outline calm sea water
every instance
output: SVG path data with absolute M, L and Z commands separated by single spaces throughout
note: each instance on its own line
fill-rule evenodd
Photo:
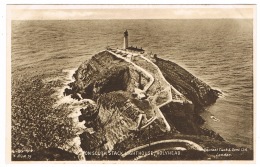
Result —
M 215 104 L 207 108 L 207 112 L 201 114 L 207 120 L 206 125 L 222 135 L 226 140 L 241 146 L 253 147 L 253 36 L 253 20 L 229 19 L 219 20 L 95 20 L 73 21 L 12 21 L 12 74 L 14 79 L 21 77 L 26 73 L 29 75 L 47 74 L 50 76 L 58 71 L 65 69 L 77 68 L 81 63 L 99 51 L 104 50 L 107 45 L 113 47 L 121 48 L 123 44 L 123 31 L 128 28 L 129 34 L 129 45 L 141 47 L 147 51 L 158 54 L 160 57 L 174 61 L 213 87 L 219 89 L 224 93 L 224 97 L 220 98 Z M 209 117 L 213 115 L 221 121 L 216 122 Z M 27 73 L 29 68 L 31 73 Z

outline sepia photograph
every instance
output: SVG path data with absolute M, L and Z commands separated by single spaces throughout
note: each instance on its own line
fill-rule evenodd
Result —
M 11 97 L 7 100 L 11 103 L 7 111 L 7 133 L 10 138 L 7 154 L 11 162 L 37 161 L 128 162 L 141 161 L 145 162 L 212 161 L 230 162 L 239 161 L 253 162 L 255 158 L 254 76 L 255 19 L 256 5 L 7 5 L 7 19 L 9 19 L 9 45 L 10 53 L 6 55 L 10 65 L 9 87 Z

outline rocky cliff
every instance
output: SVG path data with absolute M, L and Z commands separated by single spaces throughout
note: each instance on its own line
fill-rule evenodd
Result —
M 192 101 L 195 107 L 195 111 L 198 112 L 204 107 L 216 102 L 217 98 L 222 93 L 218 91 L 213 89 L 208 85 L 199 79 L 194 76 L 190 73 L 175 63 L 170 61 L 159 58 L 156 58 L 155 64 L 159 67 L 167 81 L 171 84 L 186 97 Z
M 199 111 L 203 110 L 203 108 L 214 103 L 217 99 L 220 92 L 211 88 L 211 87 L 191 74 L 181 67 L 174 63 L 157 57 L 153 58 L 146 55 L 134 56 L 130 56 L 126 53 L 110 50 L 105 50 L 95 55 L 90 59 L 81 64 L 73 76 L 75 81 L 69 84 L 70 88 L 65 90 L 64 94 L 79 100 L 86 99 L 91 99 L 95 103 L 89 103 L 81 109 L 80 121 L 85 121 L 86 131 L 80 134 L 82 148 L 85 152 L 85 158 L 91 160 L 102 159 L 122 159 L 121 154 L 111 154 L 111 152 L 118 151 L 123 153 L 130 149 L 149 143 L 167 139 L 179 138 L 193 140 L 200 143 L 206 147 L 214 143 L 214 147 L 225 147 L 228 145 L 220 135 L 210 129 L 200 128 L 204 121 L 199 115 Z M 196 159 L 196 150 L 184 155 L 181 159 Z M 203 153 L 198 159 L 208 159 L 206 158 L 221 159 L 207 153 Z

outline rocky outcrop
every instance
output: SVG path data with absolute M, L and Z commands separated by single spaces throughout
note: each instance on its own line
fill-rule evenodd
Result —
M 126 91 L 132 89 L 131 87 L 134 82 L 138 80 L 138 73 L 134 72 L 132 66 L 121 60 L 109 53 L 104 51 L 94 56 L 90 60 L 83 63 L 74 74 L 75 82 L 69 84 L 73 91 L 74 92 L 80 93 L 83 98 L 88 98 L 97 100 L 100 95 L 102 94 L 120 90 Z
M 204 107 L 209 105 L 215 102 L 221 93 L 221 92 L 218 91 L 213 89 L 208 85 L 199 79 L 194 76 L 190 73 L 175 63 L 171 61 L 165 60 L 160 58 L 156 58 L 155 64 L 159 67 L 167 81 L 171 84 L 186 97 L 193 102 L 195 109 L 195 111 L 199 111 Z
M 195 120 L 194 105 L 189 103 L 181 103 L 171 102 L 161 108 L 162 113 L 164 114 L 166 119 L 171 126 L 176 128 L 176 130 L 184 134 L 187 134 L 200 135 L 199 127 L 196 121 Z
M 223 142 L 223 138 L 215 132 L 201 127 L 204 121 L 199 115 L 199 111 L 205 107 L 215 102 L 220 92 L 215 90 L 176 64 L 156 57 L 155 59 L 151 60 L 143 56 L 128 59 L 114 52 L 107 50 L 95 55 L 89 60 L 81 64 L 73 76 L 75 81 L 69 84 L 70 90 L 65 90 L 65 94 L 75 94 L 85 99 L 92 99 L 96 104 L 86 104 L 80 111 L 79 121 L 85 121 L 85 125 L 87 130 L 80 134 L 81 142 L 81 148 L 86 151 L 85 158 L 89 160 L 120 159 L 120 155 L 99 154 L 114 151 L 124 152 L 135 147 L 146 144 L 150 141 L 156 142 L 161 139 L 171 139 L 180 134 L 184 136 L 207 136 L 208 140 Z M 138 93 L 144 96 L 139 98 Z M 123 53 L 124 56 L 128 53 Z

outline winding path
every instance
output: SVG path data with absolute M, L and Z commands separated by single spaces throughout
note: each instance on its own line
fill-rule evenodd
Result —
M 166 80 L 158 66 L 155 64 L 150 60 L 142 55 L 139 56 L 142 58 L 153 65 L 157 70 L 158 71 L 160 76 L 164 81 L 165 82 L 170 85 L 170 86 L 175 92 L 177 94 L 180 96 L 182 96 L 182 94 L 176 89 Z
M 141 129 L 143 129 L 147 127 L 154 121 L 159 117 L 163 119 L 163 121 L 165 124 L 166 130 L 170 132 L 171 128 L 164 116 L 160 110 L 160 107 L 167 104 L 172 101 L 173 101 L 171 92 L 170 87 L 171 86 L 166 80 L 162 74 L 159 69 L 153 62 L 141 55 L 140 57 L 147 61 L 148 63 L 152 63 L 153 66 L 156 67 L 156 68 L 159 73 L 160 77 L 164 79 L 164 80 L 169 86 L 168 100 L 164 103 L 157 106 L 158 105 L 154 105 L 154 110 L 156 114 L 155 115 L 152 119 L 140 128 Z M 149 80 L 148 84 L 146 84 L 143 90 L 145 92 L 152 86 L 155 80 L 152 74 L 151 75 L 148 71 L 141 67 L 137 65 L 129 59 L 124 57 L 119 54 L 113 52 L 109 50 L 106 50 L 110 53 L 121 59 L 122 59 L 131 64 L 149 78 Z M 117 50 L 120 52 L 126 54 L 131 54 L 127 52 L 125 52 L 127 51 Z M 155 101 L 157 97 L 160 92 L 154 96 L 153 101 Z M 180 95 L 182 94 L 180 93 L 176 90 Z M 154 102 L 153 102 L 154 104 L 156 103 Z
M 172 94 L 172 90 L 180 99 L 183 95 L 171 85 L 164 77 L 158 66 L 155 64 L 150 60 L 142 55 L 139 54 L 140 57 L 145 60 L 149 63 L 153 65 L 159 73 L 159 77 L 163 79 L 165 83 L 166 83 L 170 86 L 163 89 L 165 90 L 159 92 L 154 95 L 151 103 L 152 103 L 155 112 L 155 116 L 150 119 L 145 125 L 140 128 L 143 129 L 149 126 L 154 121 L 158 118 L 162 118 L 165 124 L 167 131 L 170 131 L 171 129 L 170 125 L 169 125 L 161 111 L 160 108 L 161 107 L 171 102 L 176 102 L 183 103 L 183 100 L 179 99 L 174 99 L 173 101 Z M 179 139 L 172 139 L 168 140 L 162 140 L 140 146 L 134 148 L 129 150 L 120 156 L 124 159 L 133 159 L 133 157 L 137 158 L 141 158 L 139 156 L 134 154 L 135 152 L 144 151 L 150 151 L 148 150 L 158 151 L 171 148 L 183 148 L 187 150 L 194 150 L 204 152 L 204 150 L 201 146 L 197 144 L 192 141 Z M 132 64 L 133 66 L 144 74 L 149 78 L 149 82 L 145 86 L 143 90 L 145 92 L 150 88 L 155 81 L 154 76 L 148 72 L 148 71 L 131 61 L 131 59 L 126 58 L 118 54 L 108 50 L 108 52 L 125 61 Z M 156 100 L 160 93 L 165 91 L 169 92 L 168 93 L 168 100 L 160 105 L 156 105 Z M 121 53 L 128 54 L 132 54 L 125 51 L 119 50 Z M 146 156 L 148 155 L 143 155 Z

